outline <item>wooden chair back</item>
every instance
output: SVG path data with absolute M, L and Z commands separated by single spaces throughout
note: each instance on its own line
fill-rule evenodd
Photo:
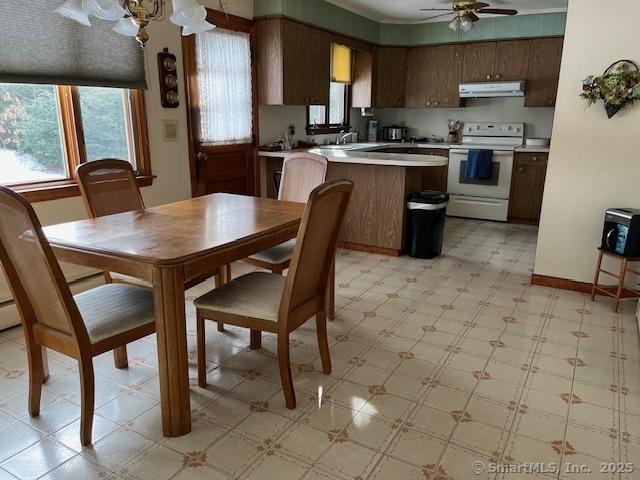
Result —
M 338 237 L 353 189 L 353 183 L 348 180 L 332 180 L 317 187 L 310 194 L 296 239 L 296 245 L 288 272 L 279 311 L 279 322 L 292 322 L 283 326 L 289 330 L 296 328 L 299 324 L 303 323 L 320 309 L 324 301 L 330 272 L 336 249 Z
M 43 232 L 39 221 L 31 205 L 20 195 L 5 187 L 0 187 L 0 260 L 27 333 L 32 338 L 32 332 L 39 327 L 58 335 L 62 341 L 72 341 L 89 342 L 86 329 L 59 264 Z
M 325 181 L 328 162 L 326 157 L 319 155 L 307 153 L 294 153 L 286 156 L 284 160 L 278 200 L 283 200 L 302 203 L 307 202 L 310 194 L 314 189 Z
M 76 170 L 77 178 L 86 207 L 90 216 L 97 217 L 141 209 L 145 208 L 141 194 L 136 182 L 135 172 L 129 162 L 116 159 L 104 159 L 83 163 Z

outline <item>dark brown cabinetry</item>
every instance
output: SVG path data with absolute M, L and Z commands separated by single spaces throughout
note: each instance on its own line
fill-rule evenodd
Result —
M 530 45 L 530 55 L 528 64 L 527 89 L 525 99 L 525 107 L 550 107 L 555 105 L 563 46 L 563 38 L 543 38 L 531 40 Z
M 375 52 L 374 87 L 374 96 L 373 103 L 374 107 L 382 108 L 386 107 L 391 108 L 403 107 L 405 102 L 406 62 L 406 57 L 407 49 L 400 47 L 377 47 Z
M 445 45 L 443 46 L 410 48 L 407 54 L 406 93 L 405 107 L 447 108 L 460 107 L 458 88 L 462 73 L 462 63 L 463 45 Z
M 529 52 L 529 41 L 525 40 L 517 41 L 499 41 L 472 43 L 465 45 L 464 51 L 463 82 L 497 81 L 506 80 L 526 80 L 528 72 Z
M 538 224 L 540 217 L 545 181 L 548 157 L 548 153 L 534 153 L 516 152 L 512 177 L 510 198 L 509 203 L 509 221 L 517 223 L 525 223 Z
M 260 103 L 274 105 L 293 105 L 326 104 L 329 98 L 330 56 L 330 35 L 324 31 L 282 18 L 258 19 L 257 22 L 259 95 Z
M 353 72 L 352 95 L 352 108 L 368 108 L 372 106 L 373 70 L 373 56 L 371 52 L 355 50 L 353 54 Z

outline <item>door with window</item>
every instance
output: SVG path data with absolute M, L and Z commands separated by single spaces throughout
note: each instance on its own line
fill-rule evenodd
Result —
M 189 118 L 190 156 L 192 191 L 194 196 L 220 192 L 259 195 L 259 177 L 257 157 L 257 113 L 258 109 L 256 71 L 253 59 L 255 40 L 255 27 L 252 21 L 208 9 L 208 21 L 216 25 L 215 30 L 183 38 L 183 48 Z

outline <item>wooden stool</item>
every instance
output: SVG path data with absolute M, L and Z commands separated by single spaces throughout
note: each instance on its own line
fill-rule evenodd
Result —
M 624 284 L 626 273 L 630 272 L 640 276 L 640 271 L 629 268 L 629 263 L 640 261 L 640 257 L 628 257 L 612 252 L 598 248 L 599 253 L 597 263 L 595 276 L 591 296 L 593 302 L 597 292 L 614 298 L 614 312 L 618 312 L 620 300 L 631 300 L 640 298 L 640 291 L 630 288 L 625 288 Z M 604 255 L 617 259 L 621 262 L 619 274 L 616 274 L 603 269 L 601 265 L 602 261 Z M 609 287 L 602 286 L 598 284 L 600 272 L 618 279 L 617 289 L 615 286 Z M 615 291 L 609 291 L 614 287 Z

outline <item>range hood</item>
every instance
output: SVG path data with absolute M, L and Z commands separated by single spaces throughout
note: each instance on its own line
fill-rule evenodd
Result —
M 502 82 L 488 82 L 466 83 L 461 83 L 459 86 L 459 93 L 461 98 L 479 98 L 502 97 L 520 97 L 524 96 L 525 88 L 525 81 L 504 81 Z

